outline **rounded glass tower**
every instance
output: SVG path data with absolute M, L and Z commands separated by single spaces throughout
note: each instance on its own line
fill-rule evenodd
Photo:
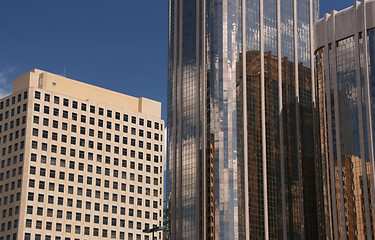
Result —
M 312 121 L 312 99 L 311 40 L 312 24 L 318 15 L 318 0 L 169 0 L 168 116 L 167 189 L 170 194 L 170 239 L 309 239 L 317 236 L 317 221 Z

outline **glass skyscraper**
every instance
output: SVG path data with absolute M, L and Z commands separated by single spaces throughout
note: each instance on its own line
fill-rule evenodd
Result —
M 169 0 L 168 118 L 167 187 L 170 194 L 170 239 L 316 239 L 318 235 L 318 218 L 316 196 L 313 121 L 312 107 L 314 92 L 311 66 L 312 50 L 311 34 L 313 21 L 318 17 L 318 0 Z
M 317 96 L 316 108 L 319 125 L 317 135 L 318 139 L 317 152 L 319 174 L 321 181 L 319 188 L 320 192 L 318 202 L 320 207 L 321 227 L 324 239 L 374 239 L 375 219 L 374 157 L 375 111 L 375 1 L 364 1 L 360 3 L 356 1 L 353 6 L 339 12 L 334 11 L 317 22 L 314 28 L 315 44 L 316 83 L 315 87 Z

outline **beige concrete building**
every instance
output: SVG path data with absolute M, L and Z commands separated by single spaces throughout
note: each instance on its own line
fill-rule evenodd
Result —
M 151 235 L 141 231 L 157 226 L 162 226 L 163 208 L 163 133 L 164 123 L 161 119 L 161 103 L 143 98 L 136 98 L 83 83 L 43 71 L 35 69 L 13 80 L 13 94 L 0 100 L 0 240 L 20 239 L 51 240 L 102 239 L 151 239 Z M 162 239 L 162 233 L 158 232 L 155 239 Z

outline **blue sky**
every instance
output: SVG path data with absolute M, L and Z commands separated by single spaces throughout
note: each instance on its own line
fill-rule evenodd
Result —
M 11 80 L 35 67 L 57 74 L 64 74 L 64 68 L 67 77 L 134 96 L 150 98 L 162 102 L 163 106 L 163 117 L 166 121 L 167 56 L 168 24 L 168 0 L 38 0 L 1 0 L 0 8 L 0 98 L 11 92 Z M 333 9 L 340 10 L 353 4 L 353 0 L 325 0 L 320 3 L 322 13 L 329 12 Z

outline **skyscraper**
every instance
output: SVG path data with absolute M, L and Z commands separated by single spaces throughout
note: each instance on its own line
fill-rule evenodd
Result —
M 375 85 L 375 1 L 364 1 L 360 3 L 356 1 L 353 6 L 338 12 L 333 11 L 317 22 L 314 28 L 315 44 L 316 76 L 317 114 L 319 125 L 318 141 L 317 150 L 319 174 L 321 181 L 319 198 L 321 227 L 324 239 L 374 239 L 375 219 L 374 156 Z
M 97 87 L 43 71 L 35 69 L 13 80 L 13 94 L 0 100 L 0 213 L 0 240 L 21 239 L 27 240 L 96 239 L 151 239 L 150 234 L 141 230 L 162 225 L 163 193 L 163 122 L 160 118 L 161 112 L 161 103 L 144 98 L 136 98 Z M 156 239 L 161 240 L 163 234 L 159 232 Z
M 313 21 L 318 17 L 318 0 L 169 0 L 168 122 L 168 165 L 167 184 L 170 194 L 171 239 L 315 239 L 318 233 L 315 194 L 315 185 L 312 99 L 314 95 L 311 74 L 312 43 L 310 39 Z

